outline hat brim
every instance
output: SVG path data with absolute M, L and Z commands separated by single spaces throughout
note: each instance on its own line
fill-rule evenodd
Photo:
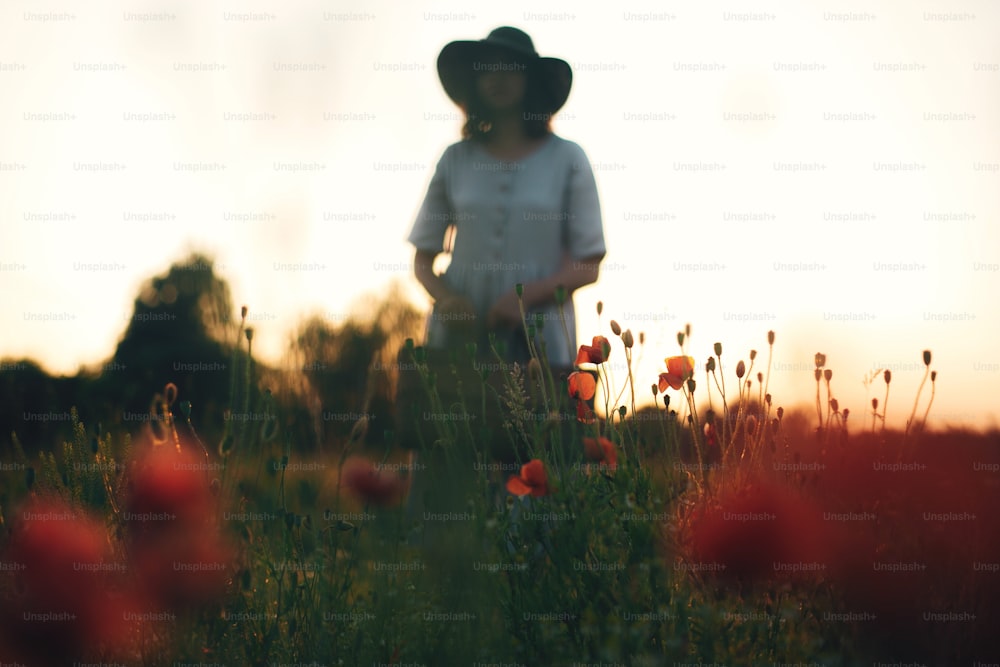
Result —
M 460 106 L 464 105 L 469 98 L 479 71 L 473 67 L 475 63 L 479 63 L 498 53 L 509 55 L 513 61 L 529 64 L 532 68 L 536 68 L 546 94 L 543 112 L 553 113 L 559 110 L 567 101 L 572 85 L 572 69 L 566 61 L 556 58 L 526 54 L 522 51 L 483 41 L 454 41 L 445 46 L 438 57 L 437 64 L 439 78 L 446 93 L 453 102 Z

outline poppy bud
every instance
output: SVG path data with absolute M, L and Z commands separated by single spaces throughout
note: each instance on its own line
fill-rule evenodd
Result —
M 721 356 L 722 352 L 722 346 L 721 342 L 718 342 L 714 343 L 714 351 L 716 356 Z
M 887 369 L 884 372 L 884 378 L 887 385 L 891 382 L 891 370 Z
M 626 348 L 632 348 L 634 343 L 633 336 L 630 329 L 626 329 L 622 334 L 622 339 L 623 343 Z
M 758 352 L 754 349 L 753 348 L 750 352 L 749 357 L 751 361 L 754 361 Z
M 923 353 L 923 360 L 925 365 L 928 366 L 931 362 L 931 351 L 929 350 L 924 350 Z
M 245 331 L 245 335 L 248 342 L 252 342 L 253 336 L 254 331 L 252 327 L 248 327 Z
M 518 282 L 515 286 L 515 291 L 517 296 L 520 298 L 523 296 L 523 284 Z
M 614 320 L 610 320 L 610 327 L 613 333 L 620 336 L 622 332 L 620 325 Z
M 690 323 L 686 323 L 685 326 L 685 334 L 688 338 L 691 334 L 691 327 Z
M 599 317 L 602 313 L 603 309 L 603 303 L 602 301 L 598 301 L 596 305 L 596 311 Z
M 877 410 L 878 406 L 878 399 L 876 398 L 872 398 L 871 403 L 873 410 Z
M 825 354 L 820 353 L 816 353 L 814 358 L 817 368 L 821 368 L 825 365 L 826 361 Z
M 816 381 L 818 382 L 821 378 L 822 376 L 822 372 L 820 368 L 816 368 L 814 372 L 814 376 Z
M 830 402 L 831 407 L 834 413 L 839 412 L 839 403 L 837 399 L 836 398 L 832 398 Z
M 665 409 L 669 409 L 670 398 L 669 394 L 664 393 L 666 394 L 663 394 L 663 399 L 664 407 Z
M 937 371 L 932 371 L 930 377 L 933 384 L 936 380 L 937 375 Z
M 248 306 L 244 305 L 241 308 L 241 317 L 244 321 L 245 320 L 248 314 Z
M 783 417 L 784 412 L 783 407 L 779 406 L 776 411 L 777 417 L 780 421 Z
M 622 405 L 623 406 L 620 406 L 618 410 L 620 419 L 624 419 L 624 418 L 626 414 L 627 410 L 626 406 Z
M 639 342 L 640 346 L 644 345 L 645 338 L 645 334 L 644 331 L 640 331 L 639 336 Z
M 745 373 L 745 362 L 741 359 L 736 366 L 736 375 L 738 379 L 742 379 L 742 378 Z
M 768 332 L 767 337 L 768 343 L 769 345 L 773 345 L 775 340 L 775 333 L 773 330 L 769 331 Z
M 657 383 L 653 383 L 651 386 L 652 392 L 654 399 L 655 399 L 658 394 L 659 390 L 658 385 Z
M 832 378 L 832 370 L 830 369 L 825 369 L 824 372 L 824 377 L 827 382 L 829 382 Z
M 772 397 L 770 393 L 766 393 L 768 394 L 765 394 L 765 403 L 769 406 L 771 405 L 772 401 Z
M 678 345 L 683 346 L 685 338 L 685 336 L 684 332 L 679 332 L 678 331 L 677 336 Z
M 708 357 L 706 364 L 706 372 L 714 372 L 716 367 L 715 361 L 715 357 Z
M 757 375 L 758 383 L 763 383 L 763 374 L 762 372 L 758 372 Z
M 688 390 L 690 393 L 694 393 L 696 387 L 696 383 L 694 379 L 690 377 L 687 381 L 687 386 Z

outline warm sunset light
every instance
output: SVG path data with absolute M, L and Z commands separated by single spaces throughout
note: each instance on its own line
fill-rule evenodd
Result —
M 1000 532 L 996 524 L 1000 369 L 1000 3 L 813 0 L 469 3 L 441 0 L 87 0 L 7 0 L 0 13 L 0 664 L 766 665 L 997 664 L 1000 580 Z
M 580 339 L 599 334 L 593 305 L 602 298 L 610 316 L 646 335 L 643 372 L 654 379 L 679 327 L 692 322 L 691 354 L 702 364 L 714 341 L 724 341 L 729 361 L 763 347 L 766 330 L 778 331 L 772 393 L 786 398 L 811 381 L 811 355 L 826 351 L 844 402 L 863 408 L 865 375 L 882 367 L 896 370 L 901 393 L 914 391 L 923 370 L 919 350 L 933 348 L 942 377 L 935 411 L 938 421 L 986 426 L 996 417 L 990 393 L 1000 371 L 991 336 L 1000 324 L 988 298 L 1000 284 L 996 189 L 1000 173 L 998 46 L 989 37 L 995 7 L 935 12 L 891 6 L 861 12 L 831 5 L 769 4 L 767 8 L 685 6 L 551 10 L 525 4 L 485 9 L 423 3 L 402 8 L 386 2 L 331 6 L 318 2 L 288 8 L 200 5 L 133 7 L 104 3 L 87 10 L 9 6 L 0 49 L 0 83 L 7 99 L 0 131 L 3 315 L 6 324 L 0 354 L 35 357 L 51 370 L 68 374 L 109 357 L 140 283 L 192 248 L 213 254 L 237 301 L 252 304 L 260 354 L 277 362 L 291 326 L 307 312 L 335 321 L 394 277 L 407 281 L 419 301 L 406 235 L 439 154 L 458 137 L 459 114 L 438 85 L 433 61 L 444 42 L 506 22 L 530 28 L 539 50 L 562 54 L 574 67 L 574 89 L 554 128 L 586 149 L 598 182 L 608 248 L 599 283 L 576 293 Z

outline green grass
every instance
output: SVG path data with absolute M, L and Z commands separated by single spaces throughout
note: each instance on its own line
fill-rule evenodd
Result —
M 869 665 L 898 649 L 891 635 L 885 642 L 862 622 L 830 622 L 831 615 L 850 603 L 850 589 L 832 573 L 736 580 L 698 566 L 689 549 L 700 512 L 719 508 L 722 499 L 769 478 L 805 498 L 834 492 L 801 473 L 774 474 L 781 462 L 820 460 L 855 447 L 877 448 L 885 460 L 917 458 L 931 435 L 912 417 L 906 435 L 885 431 L 853 435 L 845 427 L 847 413 L 833 403 L 818 360 L 816 429 L 787 418 L 764 389 L 770 362 L 757 377 L 753 352 L 746 376 L 722 378 L 713 366 L 693 369 L 680 390 L 666 389 L 673 405 L 633 414 L 635 385 L 650 386 L 629 374 L 625 387 L 611 387 L 601 364 L 594 369 L 614 419 L 579 423 L 564 378 L 554 377 L 541 354 L 537 371 L 507 375 L 494 395 L 475 387 L 471 401 L 499 401 L 509 412 L 531 413 L 526 385 L 540 377 L 542 413 L 559 419 L 518 419 L 510 436 L 545 465 L 550 491 L 541 497 L 515 497 L 502 487 L 511 473 L 489 474 L 480 433 L 458 420 L 439 422 L 434 442 L 427 443 L 439 490 L 416 517 L 400 502 L 379 505 L 349 492 L 341 469 L 350 456 L 367 456 L 385 465 L 407 461 L 399 451 L 365 452 L 357 436 L 328 458 L 303 456 L 270 425 L 235 424 L 219 446 L 200 445 L 191 408 L 164 391 L 161 447 L 180 447 L 208 460 L 204 482 L 218 494 L 213 526 L 237 547 L 227 563 L 225 596 L 177 609 L 176 621 L 143 628 L 126 650 L 130 664 L 509 665 Z M 19 470 L 5 471 L 7 526 L 17 522 L 11 508 L 30 495 L 50 495 L 101 518 L 119 558 L 128 560 L 129 524 L 121 518 L 131 453 L 150 444 L 91 435 L 74 415 L 73 436 L 60 451 L 29 460 L 18 448 Z M 615 470 L 585 460 L 582 438 L 599 436 L 612 440 L 618 456 Z M 912 541 L 914 550 L 927 547 L 923 532 L 900 535 L 887 518 L 876 540 Z M 430 398 L 443 411 L 463 411 L 470 406 L 440 404 L 435 369 L 421 366 Z M 972 628 L 929 628 L 925 636 L 968 642 Z M 243 403 L 233 409 L 247 414 L 255 380 L 248 373 L 235 393 Z M 5 604 L 19 604 L 17 585 L 4 578 Z M 80 661 L 110 655 L 84 642 Z M 632 358 L 620 335 L 612 340 L 611 354 Z M 952 597 L 973 606 L 983 604 L 963 590 Z M 887 497 L 877 511 L 890 517 L 893 498 Z M 952 598 L 946 590 L 933 600 L 943 609 Z M 996 530 L 984 535 L 977 525 L 976 535 L 990 546 Z M 690 334 L 677 335 L 682 356 Z M 713 393 L 713 410 L 697 408 Z M 716 431 L 714 443 L 705 435 L 710 424 Z M 745 550 L 767 548 L 751 541 Z M 907 508 L 908 495 L 894 500 Z

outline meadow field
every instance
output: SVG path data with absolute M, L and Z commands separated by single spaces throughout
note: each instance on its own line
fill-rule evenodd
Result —
M 506 364 L 497 350 L 457 349 L 442 358 L 405 338 L 395 363 L 420 390 L 386 422 L 367 389 L 360 405 L 321 405 L 323 414 L 338 415 L 339 436 L 322 446 L 303 447 L 288 417 L 301 394 L 253 363 L 253 332 L 246 309 L 233 322 L 227 404 L 202 410 L 189 398 L 194 386 L 165 375 L 144 399 L 150 407 L 138 424 L 84 422 L 75 406 L 55 430 L 59 444 L 29 442 L 13 428 L 1 471 L 0 663 L 27 665 L 520 665 L 778 666 L 979 665 L 1000 663 L 1000 526 L 993 513 L 1000 500 L 1000 434 L 934 429 L 933 401 L 937 380 L 931 351 L 913 350 L 927 370 L 917 396 L 893 396 L 890 371 L 872 375 L 873 403 L 852 411 L 837 401 L 835 367 L 819 352 L 814 359 L 815 397 L 772 397 L 768 390 L 772 351 L 781 333 L 760 331 L 760 350 L 728 350 L 720 342 L 706 361 L 688 356 L 691 328 L 679 331 L 657 377 L 634 377 L 630 362 L 643 337 L 604 319 L 572 369 L 551 369 L 540 346 L 528 366 Z M 910 414 L 903 431 L 884 428 L 887 409 Z M 613 358 L 625 359 L 626 374 L 608 372 Z M 815 403 L 815 411 L 785 410 L 782 404 Z M 539 323 L 525 322 L 526 337 L 536 342 Z M 656 407 L 635 408 L 639 396 L 653 397 Z

